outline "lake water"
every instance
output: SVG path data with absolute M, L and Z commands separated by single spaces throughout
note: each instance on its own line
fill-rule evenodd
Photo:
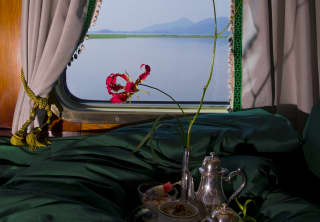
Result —
M 142 64 L 147 64 L 151 66 L 151 74 L 144 83 L 161 89 L 173 96 L 178 101 L 198 101 L 200 100 L 203 87 L 207 81 L 209 74 L 212 55 L 213 39 L 195 38 L 116 38 L 114 39 L 91 39 L 85 42 L 86 48 L 79 57 L 67 70 L 67 84 L 70 91 L 73 95 L 81 99 L 100 100 L 109 100 L 110 98 L 106 90 L 105 81 L 106 77 L 111 73 L 124 73 L 125 71 L 129 73 L 134 82 L 142 71 L 138 68 Z M 227 40 L 219 40 L 217 47 L 214 74 L 211 84 L 207 91 L 206 97 L 206 101 L 227 101 L 229 96 L 228 80 L 229 76 L 228 71 L 228 45 Z M 132 101 L 171 101 L 167 97 L 151 89 L 140 87 L 149 93 L 138 92 L 137 96 L 132 97 Z

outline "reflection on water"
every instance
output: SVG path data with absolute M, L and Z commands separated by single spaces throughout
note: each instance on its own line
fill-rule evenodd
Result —
M 151 74 L 144 83 L 150 85 L 157 87 L 165 91 L 174 97 L 177 101 L 199 101 L 200 99 L 203 87 L 207 81 L 209 74 L 212 55 L 213 39 L 181 38 L 121 38 L 117 39 L 94 39 L 86 41 L 86 48 L 83 52 L 67 71 L 67 84 L 70 91 L 73 95 L 82 99 L 99 100 L 109 100 L 110 98 L 106 90 L 105 83 L 106 77 L 111 73 L 124 72 L 128 72 L 134 81 L 142 71 L 139 68 L 140 64 L 149 64 L 151 67 Z M 227 101 L 229 96 L 228 81 L 228 45 L 226 40 L 219 40 L 217 47 L 213 81 L 207 91 L 206 97 L 206 101 Z M 150 93 L 138 92 L 139 98 L 133 96 L 133 100 L 144 101 L 171 101 L 167 97 L 148 88 L 143 88 Z

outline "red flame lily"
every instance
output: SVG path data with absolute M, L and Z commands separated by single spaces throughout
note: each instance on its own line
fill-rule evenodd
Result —
M 108 91 L 108 93 L 113 97 L 109 100 L 113 103 L 121 103 L 125 102 L 135 93 L 139 91 L 138 86 L 140 84 L 145 80 L 150 73 L 151 69 L 149 65 L 143 64 L 140 67 L 141 69 L 144 68 L 146 72 L 141 73 L 138 78 L 135 82 L 130 81 L 129 75 L 125 73 L 126 74 L 115 73 L 117 74 L 111 73 L 106 79 L 106 87 Z M 125 80 L 126 84 L 125 86 L 122 85 L 117 83 L 117 78 L 121 78 Z M 118 91 L 123 90 L 125 91 L 120 92 Z

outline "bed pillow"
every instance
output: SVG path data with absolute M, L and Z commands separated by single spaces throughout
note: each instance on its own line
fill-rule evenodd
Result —
M 252 110 L 226 114 L 221 114 L 205 119 L 206 123 L 201 123 L 202 119 L 200 117 L 199 124 L 207 124 L 211 129 L 211 146 L 218 155 L 223 156 L 232 154 L 247 155 L 257 155 L 263 153 L 286 153 L 295 151 L 301 147 L 301 140 L 298 133 L 286 118 L 280 115 L 275 115 L 267 112 L 261 109 Z
M 254 109 L 250 110 L 228 113 L 200 114 L 192 128 L 191 139 L 191 144 L 192 148 L 208 154 L 213 151 L 222 156 L 233 154 L 245 155 L 250 154 L 267 153 L 271 154 L 276 153 L 285 153 L 294 151 L 301 147 L 301 140 L 297 131 L 293 128 L 288 120 L 284 117 L 280 115 L 274 115 L 262 109 Z M 170 151 L 175 147 L 182 147 L 181 137 L 177 130 L 178 125 L 176 120 L 160 121 L 165 127 L 159 128 L 153 136 L 153 140 L 161 147 L 168 147 Z M 114 134 L 119 133 L 123 133 L 132 137 L 148 134 L 153 123 L 147 123 L 128 127 L 124 127 L 111 132 Z M 143 137 L 136 137 L 137 141 L 130 140 L 129 145 L 139 144 Z M 184 117 L 179 120 L 187 127 L 189 123 Z

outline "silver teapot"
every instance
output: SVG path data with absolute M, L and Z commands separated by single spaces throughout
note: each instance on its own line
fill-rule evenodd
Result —
M 193 180 L 192 176 L 188 168 L 189 164 L 189 150 L 186 149 L 184 154 L 183 161 L 183 168 L 181 184 L 182 188 L 182 194 L 181 199 L 187 201 L 196 201 L 202 204 L 206 209 L 209 214 L 224 203 L 229 204 L 244 188 L 246 184 L 246 179 L 245 175 L 241 169 L 234 171 L 229 173 L 229 170 L 221 168 L 221 162 L 219 158 L 214 153 L 210 153 L 210 156 L 206 156 L 203 161 L 202 166 L 199 170 L 201 174 L 201 178 L 199 186 L 197 192 L 194 191 L 194 187 Z M 233 194 L 227 199 L 224 193 L 222 185 L 224 181 L 226 182 L 230 181 L 233 177 L 241 175 L 243 181 L 241 185 L 234 194 Z

